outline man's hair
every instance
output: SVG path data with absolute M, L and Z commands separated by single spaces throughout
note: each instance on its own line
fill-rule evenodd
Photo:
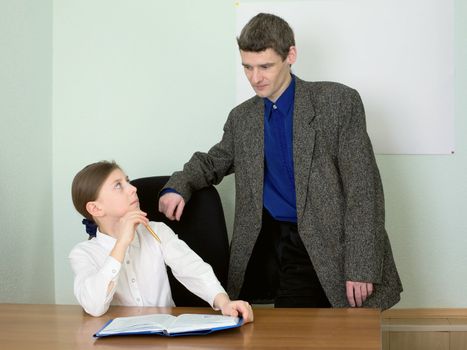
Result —
M 252 52 L 260 52 L 270 48 L 274 50 L 283 60 L 285 60 L 289 52 L 290 47 L 295 45 L 294 33 L 288 23 L 283 19 L 273 14 L 259 13 L 248 22 L 242 30 L 239 37 L 236 39 L 240 50 Z
M 71 190 L 73 203 L 77 211 L 82 215 L 89 220 L 94 220 L 86 208 L 86 204 L 91 201 L 95 201 L 103 184 L 114 169 L 122 169 L 113 161 L 101 161 L 86 166 L 80 171 L 76 175 L 73 180 Z

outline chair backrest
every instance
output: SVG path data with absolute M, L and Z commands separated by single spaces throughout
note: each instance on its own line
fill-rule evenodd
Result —
M 223 210 L 219 195 L 215 188 L 211 186 L 195 192 L 185 206 L 180 222 L 168 220 L 163 214 L 158 211 L 158 193 L 168 180 L 170 176 L 156 176 L 132 180 L 131 183 L 137 188 L 141 209 L 147 213 L 150 220 L 164 222 L 194 251 L 206 262 L 211 265 L 219 281 L 226 289 L 229 258 L 229 243 Z M 174 301 L 177 306 L 206 306 L 206 302 L 194 295 L 175 279 L 168 267 L 169 280 Z

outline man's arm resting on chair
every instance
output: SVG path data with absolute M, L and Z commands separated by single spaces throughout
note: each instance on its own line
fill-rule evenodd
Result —
M 164 214 L 167 218 L 171 220 L 175 220 L 179 221 L 184 209 L 185 202 L 182 196 L 176 192 L 172 192 L 171 189 L 166 189 L 160 194 L 162 194 L 159 200 L 159 211 Z

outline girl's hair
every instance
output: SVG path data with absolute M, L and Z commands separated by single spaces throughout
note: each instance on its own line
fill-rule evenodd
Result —
M 103 184 L 110 174 L 110 173 L 116 169 L 121 169 L 116 163 L 115 161 L 100 161 L 86 166 L 80 171 L 76 175 L 73 180 L 71 191 L 73 204 L 78 212 L 87 219 L 92 221 L 93 219 L 91 215 L 86 208 L 86 204 L 91 201 L 95 201 Z

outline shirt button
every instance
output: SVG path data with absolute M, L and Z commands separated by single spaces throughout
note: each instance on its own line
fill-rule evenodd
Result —
M 136 283 L 134 282 L 136 281 L 134 277 L 131 281 L 132 283 Z
M 273 105 L 273 109 L 277 109 L 277 107 L 274 103 Z
M 130 264 L 130 260 L 128 260 L 127 259 L 126 264 Z

